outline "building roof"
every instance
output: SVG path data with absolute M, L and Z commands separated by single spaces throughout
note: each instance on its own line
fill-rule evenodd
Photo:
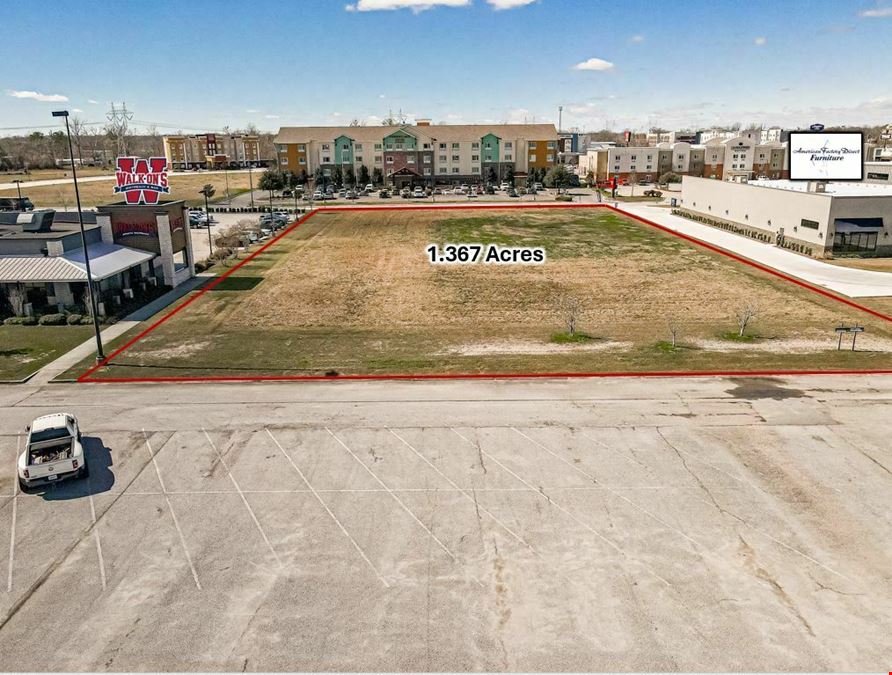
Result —
M 558 140 L 558 134 L 553 124 L 493 124 L 491 125 L 438 125 L 356 126 L 282 127 L 273 142 L 281 144 L 306 143 L 313 141 L 330 141 L 340 136 L 346 136 L 358 142 L 369 142 L 378 141 L 396 131 L 403 130 L 412 135 L 439 141 L 454 141 L 481 138 L 491 133 L 507 140 L 521 139 L 530 140 Z
M 59 256 L 0 256 L 0 282 L 68 282 L 87 281 L 83 249 L 78 249 Z M 102 242 L 88 246 L 92 276 L 96 280 L 102 280 L 154 258 L 156 254 L 114 244 Z
M 49 240 L 58 239 L 75 233 L 79 233 L 79 223 L 54 220 L 49 230 L 39 231 L 25 231 L 21 224 L 0 224 L 0 239 L 31 240 L 39 239 L 44 240 Z M 100 227 L 95 222 L 95 218 L 93 223 L 85 223 L 84 228 L 86 232 Z
M 860 182 L 827 182 L 824 193 L 819 193 L 809 189 L 809 184 L 818 181 L 793 181 L 785 180 L 763 180 L 749 181 L 748 185 L 800 192 L 808 192 L 814 194 L 824 194 L 836 197 L 883 197 L 892 198 L 892 186 L 888 185 Z

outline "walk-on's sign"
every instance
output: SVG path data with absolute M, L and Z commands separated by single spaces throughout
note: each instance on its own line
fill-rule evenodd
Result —
M 163 157 L 153 157 L 146 159 L 134 157 L 117 157 L 117 163 L 115 194 L 123 193 L 127 204 L 157 204 L 161 194 L 169 194 L 170 190 L 168 182 L 167 159 Z

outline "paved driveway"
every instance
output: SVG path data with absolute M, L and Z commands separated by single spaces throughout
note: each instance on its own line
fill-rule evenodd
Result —
M 195 385 L 30 385 L 0 388 L 0 663 L 24 670 L 882 670 L 892 658 L 892 489 L 892 461 L 884 423 L 892 408 L 892 379 L 824 377 L 777 380 L 681 379 L 500 382 Z M 81 419 L 91 471 L 89 480 L 59 485 L 43 494 L 20 494 L 12 470 L 25 425 L 35 416 L 57 409 L 71 410 Z

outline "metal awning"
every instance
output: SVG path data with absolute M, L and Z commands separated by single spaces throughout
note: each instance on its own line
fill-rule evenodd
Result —
M 0 256 L 0 283 L 23 282 L 70 282 L 87 281 L 83 249 L 78 249 L 56 257 L 38 256 Z M 156 257 L 154 253 L 102 242 L 90 245 L 88 249 L 93 278 L 98 281 L 112 276 Z

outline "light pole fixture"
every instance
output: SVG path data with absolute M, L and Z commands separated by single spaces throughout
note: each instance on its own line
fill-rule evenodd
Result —
M 22 198 L 21 190 L 20 186 L 22 182 L 20 179 L 17 179 L 12 182 L 16 184 L 17 194 L 20 201 Z
M 249 191 L 252 209 L 255 207 L 253 191 L 253 186 L 252 173 L 253 163 L 249 161 L 248 165 L 249 181 L 249 186 L 250 190 Z
M 73 149 L 68 118 L 70 113 L 66 110 L 52 111 L 52 117 L 64 117 L 68 143 L 78 215 L 78 219 L 84 256 L 87 279 L 88 298 L 90 303 L 97 348 L 97 363 L 105 360 L 99 326 L 98 305 L 94 288 L 87 244 L 75 165 L 73 154 Z
M 205 211 L 206 223 L 208 231 L 209 250 L 209 254 L 208 259 L 209 261 L 213 253 L 212 241 L 211 232 L 211 223 L 209 210 L 209 206 L 208 195 L 207 190 L 203 189 L 200 192 L 204 195 L 205 201 Z

